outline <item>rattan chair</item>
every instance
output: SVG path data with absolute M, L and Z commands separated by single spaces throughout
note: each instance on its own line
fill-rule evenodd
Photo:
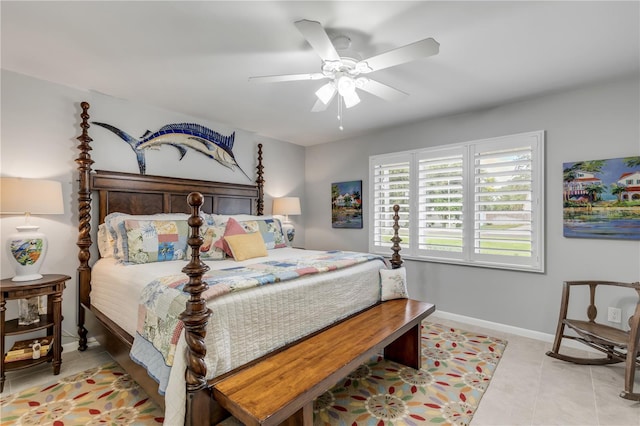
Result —
M 638 350 L 640 319 L 640 299 L 636 304 L 635 311 L 628 321 L 629 330 L 624 330 L 595 322 L 597 311 L 595 303 L 597 286 L 613 286 L 627 288 L 635 291 L 640 297 L 640 282 L 628 283 L 605 281 L 566 281 L 564 284 L 559 319 L 553 349 L 545 354 L 554 358 L 579 364 L 592 365 L 602 365 L 626 362 L 624 390 L 620 393 L 620 397 L 631 400 L 640 401 L 640 393 L 633 393 L 636 366 L 640 365 Z M 588 286 L 590 294 L 590 303 L 586 310 L 588 321 L 567 318 L 569 303 L 570 289 L 576 286 Z M 606 354 L 606 357 L 594 358 L 580 358 L 559 353 L 562 339 L 569 339 L 578 341 Z M 577 335 L 565 335 L 565 326 L 574 331 Z

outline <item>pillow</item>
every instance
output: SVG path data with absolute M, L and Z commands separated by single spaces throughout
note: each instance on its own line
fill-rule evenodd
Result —
M 229 218 L 226 224 L 224 235 L 224 237 L 247 233 L 245 230 L 234 218 Z M 232 253 L 226 240 L 226 238 L 222 238 L 214 243 L 214 246 L 224 251 L 227 255 L 232 256 Z
M 247 233 L 260 232 L 265 244 L 266 249 L 270 250 L 271 249 L 282 248 L 287 246 L 286 241 L 281 224 L 279 219 L 271 218 L 265 219 L 247 220 L 239 222 Z
M 125 256 L 122 261 L 137 264 L 185 259 L 188 231 L 188 225 L 186 220 L 124 220 L 124 226 L 126 233 L 126 237 L 123 246 Z
M 107 229 L 106 225 L 103 223 L 98 226 L 97 241 L 99 253 L 101 258 L 105 258 L 114 257 L 114 253 L 115 241 L 110 234 Z
M 224 238 L 230 249 L 233 257 L 236 261 L 240 261 L 253 258 L 267 256 L 267 252 L 262 235 L 258 232 L 253 233 L 241 234 L 225 236 Z
M 225 258 L 225 251 L 221 248 L 215 246 L 215 243 L 222 239 L 224 236 L 226 227 L 224 225 L 220 226 L 214 225 L 203 225 L 200 229 L 200 234 L 204 240 L 203 244 L 200 248 L 200 256 L 201 260 L 221 260 Z
M 406 268 L 403 267 L 395 269 L 380 269 L 381 285 L 381 301 L 404 298 L 408 298 L 408 295 L 406 285 Z
M 124 220 L 187 220 L 189 216 L 188 214 L 180 213 L 162 213 L 150 215 L 134 215 L 116 212 L 106 215 L 104 223 L 110 236 L 115 242 L 113 249 L 113 257 L 119 260 L 124 260 L 126 253 L 124 249 L 124 245 L 126 241 L 126 230 L 124 227 Z

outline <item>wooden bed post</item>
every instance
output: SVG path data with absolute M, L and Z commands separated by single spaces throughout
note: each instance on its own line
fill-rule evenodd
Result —
M 87 331 L 84 326 L 85 320 L 85 311 L 82 305 L 89 306 L 91 270 L 89 264 L 92 241 L 90 233 L 91 229 L 91 197 L 90 182 L 91 166 L 94 162 L 89 152 L 91 148 L 90 143 L 93 139 L 87 134 L 90 126 L 88 110 L 90 106 L 88 102 L 82 102 L 81 124 L 82 134 L 76 139 L 80 141 L 78 148 L 80 152 L 79 157 L 75 160 L 78 165 L 79 179 L 78 199 L 79 217 L 79 233 L 77 243 L 79 250 L 78 258 L 80 263 L 77 269 L 77 278 L 79 285 L 77 321 L 79 340 L 79 351 L 87 350 Z
M 400 208 L 397 204 L 393 206 L 394 215 L 393 218 L 394 223 L 393 226 L 394 234 L 391 240 L 393 244 L 392 248 L 393 254 L 390 261 L 393 270 L 401 267 L 403 262 L 399 253 L 401 249 L 400 244 L 402 240 L 399 236 L 399 215 L 398 213 Z
M 263 146 L 260 142 L 258 145 L 258 158 L 257 173 L 257 177 L 256 182 L 258 190 L 257 211 L 257 215 L 262 216 L 264 213 L 264 181 L 263 177 L 264 173 L 263 169 L 264 169 L 262 162 L 262 146 Z
M 206 353 L 205 337 L 206 333 L 206 328 L 211 312 L 202 296 L 203 292 L 207 290 L 208 286 L 201 278 L 210 268 L 200 260 L 200 247 L 203 243 L 203 239 L 200 235 L 200 228 L 204 222 L 200 215 L 200 208 L 204 201 L 204 197 L 199 192 L 193 192 L 186 198 L 191 209 L 191 215 L 188 220 L 190 231 L 188 243 L 191 248 L 191 260 L 182 270 L 189 278 L 188 284 L 184 287 L 184 291 L 188 292 L 190 297 L 186 304 L 185 310 L 181 313 L 180 318 L 184 324 L 187 347 L 187 368 L 185 373 L 187 394 L 186 399 L 186 414 L 185 425 L 210 424 L 211 393 L 206 380 L 206 365 L 204 360 Z

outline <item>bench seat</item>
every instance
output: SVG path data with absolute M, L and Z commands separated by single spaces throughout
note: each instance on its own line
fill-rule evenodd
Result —
M 311 425 L 313 421 L 313 400 L 325 392 L 364 362 L 384 349 L 384 358 L 418 369 L 421 365 L 420 341 L 421 337 L 421 321 L 436 310 L 433 304 L 407 299 L 397 299 L 380 303 L 275 354 L 214 384 L 213 391 L 215 399 L 236 418 L 248 426 L 288 424 L 294 425 Z

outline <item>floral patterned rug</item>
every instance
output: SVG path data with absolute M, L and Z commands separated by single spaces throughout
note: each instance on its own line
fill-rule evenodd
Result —
M 461 426 L 469 424 L 489 383 L 506 346 L 506 341 L 424 321 L 422 332 L 422 346 L 423 366 L 419 371 L 376 357 L 361 366 L 314 402 L 314 426 L 384 426 L 433 424 Z M 62 380 L 51 385 L 33 388 L 0 399 L 1 424 L 30 425 L 150 425 L 163 423 L 163 413 L 117 364 L 111 363 Z M 228 426 L 241 424 L 233 418 L 220 424 Z
M 30 388 L 16 394 L 9 395 L 0 399 L 0 424 L 5 425 L 51 425 L 55 426 L 80 425 L 157 425 L 163 423 L 164 413 L 115 362 L 91 369 L 75 375 L 64 378 L 53 384 Z

